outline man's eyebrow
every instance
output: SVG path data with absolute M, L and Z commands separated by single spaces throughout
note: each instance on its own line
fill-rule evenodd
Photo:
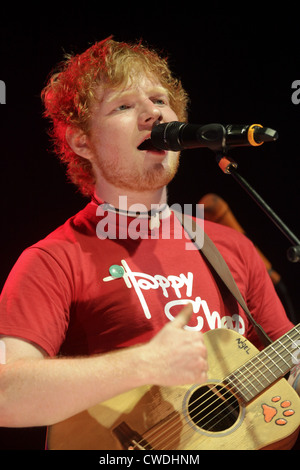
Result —
M 125 98 L 128 96 L 134 95 L 136 91 L 135 89 L 131 89 L 127 90 L 121 90 L 111 94 L 106 100 L 107 103 L 113 102 L 113 101 Z M 154 86 L 153 88 L 149 88 L 146 92 L 149 96 L 158 95 L 163 95 L 168 96 L 169 94 L 167 90 L 167 89 L 162 86 Z
M 167 89 L 162 86 L 157 86 L 153 87 L 153 88 L 149 90 L 149 94 L 152 95 L 152 94 L 157 95 L 155 94 L 167 95 L 169 94 Z

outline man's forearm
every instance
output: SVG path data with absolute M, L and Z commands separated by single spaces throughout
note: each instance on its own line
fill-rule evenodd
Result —
M 182 329 L 188 322 L 192 313 L 192 306 L 188 305 L 172 322 L 167 323 L 148 343 L 141 345 L 102 355 L 85 358 L 32 358 L 32 348 L 25 358 L 15 351 L 10 352 L 11 361 L 4 365 L 0 365 L 0 426 L 20 427 L 49 425 L 63 420 L 101 402 L 139 386 L 151 384 L 171 386 L 195 383 L 204 383 L 207 379 L 207 356 L 202 333 Z
M 13 427 L 38 426 L 49 425 L 65 419 L 98 403 L 144 383 L 146 379 L 141 366 L 137 347 L 110 354 L 85 358 L 24 359 L 5 365 L 0 366 L 0 426 Z

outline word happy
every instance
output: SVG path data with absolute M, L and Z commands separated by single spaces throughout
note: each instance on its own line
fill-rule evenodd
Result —
M 204 319 L 207 322 L 209 329 L 222 328 L 234 329 L 242 335 L 245 331 L 245 326 L 243 318 L 236 314 L 229 316 L 225 316 L 221 317 L 220 313 L 216 311 L 211 312 L 206 301 L 197 296 L 192 300 L 194 274 L 189 271 L 186 275 L 181 272 L 178 276 L 170 275 L 166 277 L 159 274 L 153 276 L 146 273 L 132 271 L 125 260 L 120 260 L 124 270 L 122 278 L 128 288 L 134 288 L 146 318 L 150 320 L 152 316 L 144 295 L 143 291 L 155 290 L 160 289 L 164 297 L 168 299 L 171 292 L 178 298 L 175 300 L 166 301 L 164 308 L 164 312 L 167 318 L 171 321 L 175 318 L 172 314 L 173 307 L 182 306 L 191 303 L 193 307 L 193 313 L 196 314 L 196 325 L 192 326 L 184 326 L 185 329 L 190 330 L 201 331 L 204 327 Z M 115 279 L 112 275 L 103 279 L 104 282 L 114 281 Z

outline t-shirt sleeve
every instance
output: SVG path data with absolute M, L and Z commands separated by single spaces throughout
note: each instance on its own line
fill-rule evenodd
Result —
M 216 244 L 228 265 L 252 316 L 262 327 L 272 340 L 276 340 L 288 331 L 294 326 L 287 316 L 285 310 L 277 293 L 264 263 L 252 241 L 248 239 L 245 235 L 229 227 L 218 224 L 206 222 L 205 228 L 208 234 Z M 261 346 L 253 327 L 250 322 L 246 334 L 247 338 L 257 346 Z
M 250 241 L 250 248 L 248 252 L 248 284 L 246 301 L 249 309 L 252 315 L 268 334 L 273 341 L 277 339 L 291 329 L 294 325 L 288 318 L 280 299 L 277 294 L 273 283 L 261 258 Z M 251 331 L 251 336 L 254 332 Z
M 70 277 L 58 260 L 45 250 L 37 247 L 30 247 L 23 252 L 10 273 L 4 286 L 0 300 L 0 334 L 2 335 L 18 337 L 36 344 L 45 350 L 49 356 L 57 355 L 66 333 L 69 321 L 69 315 L 72 296 L 72 283 Z

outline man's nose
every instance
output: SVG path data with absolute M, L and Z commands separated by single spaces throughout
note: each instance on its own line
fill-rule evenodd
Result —
M 161 121 L 162 120 L 162 116 L 161 111 L 151 100 L 147 100 L 143 103 L 143 107 L 141 111 L 139 119 L 141 124 L 152 124 L 157 121 Z

